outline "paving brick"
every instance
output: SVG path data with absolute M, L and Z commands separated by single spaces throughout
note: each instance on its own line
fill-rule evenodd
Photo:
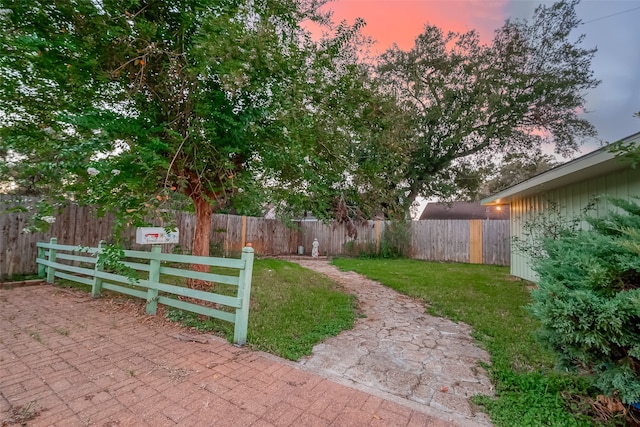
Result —
M 301 426 L 310 427 L 324 427 L 328 425 L 327 420 L 311 414 L 307 413 L 302 413 L 297 420 L 297 425 Z
M 108 375 L 100 375 L 100 376 L 93 378 L 92 381 L 97 387 L 102 388 L 107 388 L 113 386 L 113 385 L 118 383 L 118 380 Z
M 132 391 L 127 391 L 129 392 L 118 393 L 114 396 L 120 403 L 129 408 L 142 401 L 142 398 L 137 395 Z
M 252 378 L 252 380 L 259 381 L 264 384 L 271 384 L 276 381 L 278 380 L 278 378 L 268 373 L 264 372 L 260 372 Z
M 72 410 L 65 406 L 61 411 L 54 412 L 50 410 L 43 411 L 42 413 L 30 421 L 29 420 L 28 427 L 49 427 L 58 425 L 62 425 L 66 426 L 72 423 L 72 420 L 80 420 L 77 418 Z
M 62 360 L 63 361 L 58 361 L 50 365 L 55 371 L 65 371 L 73 368 L 66 361 Z M 55 358 L 59 360 L 59 356 L 56 355 Z
M 326 419 L 326 418 L 322 416 L 326 410 L 332 403 L 331 397 L 321 397 L 313 402 L 313 404 L 308 408 L 306 412 Z
M 208 407 L 212 402 L 221 398 L 212 393 L 204 389 L 200 389 L 195 391 L 190 395 L 186 397 L 181 401 L 179 403 L 180 405 L 191 412 L 196 412 L 205 407 Z
M 331 426 L 340 427 L 349 427 L 359 425 L 369 425 L 372 421 L 377 420 L 377 415 L 368 413 L 357 409 L 345 408 L 335 419 Z
M 239 368 L 226 375 L 233 378 L 243 382 L 250 380 L 261 372 L 257 370 L 243 365 L 239 365 Z
M 303 390 L 299 390 L 295 393 L 292 393 L 284 399 L 284 403 L 285 402 L 299 409 L 304 410 L 308 409 L 320 396 L 314 393 L 311 393 Z
M 36 401 L 38 406 L 51 412 L 57 412 L 67 407 L 66 406 L 65 401 L 57 395 L 53 393 L 51 393 L 44 395 L 40 396 Z
M 42 386 L 35 387 L 28 389 L 16 394 L 12 395 L 4 394 L 7 399 L 13 402 L 27 402 L 35 400 L 40 397 L 48 395 L 54 392 L 46 385 L 40 385 Z
M 116 394 L 126 393 L 134 390 L 144 384 L 134 376 L 122 381 L 120 381 L 107 388 L 109 392 L 115 395 Z
M 406 427 L 456 427 L 453 423 L 435 419 L 424 414 L 420 413 L 414 411 L 411 415 L 411 417 Z
M 5 395 L 17 395 L 21 394 L 27 390 L 27 389 L 22 381 L 21 383 L 18 378 L 16 378 L 14 383 L 9 385 L 2 384 L 2 390 Z M 41 383 L 37 385 L 38 387 L 42 385 L 42 381 Z
M 191 415 L 191 411 L 188 410 L 177 404 L 173 404 L 165 407 L 162 411 L 162 413 L 176 423 L 180 423 L 184 419 Z
M 199 413 L 195 413 L 197 414 L 192 414 L 188 417 L 182 420 L 181 425 L 192 427 L 211 427 L 212 425 L 210 421 L 208 420 L 203 419 Z
M 66 379 L 60 379 L 50 384 L 49 385 L 53 391 L 59 392 L 62 391 L 71 387 L 73 387 L 73 384 Z
M 293 407 L 289 407 L 289 409 L 280 416 L 274 423 L 277 426 L 285 427 L 288 426 L 295 426 L 300 425 L 299 421 L 300 415 L 304 412 L 297 408 Z
M 293 392 L 296 388 L 296 384 L 286 382 L 279 380 L 272 383 L 265 387 L 263 391 L 266 393 L 272 393 L 272 394 L 284 397 L 288 395 Z
M 233 403 L 241 403 L 248 400 L 251 400 L 253 395 L 255 395 L 255 390 L 247 385 L 240 383 L 239 385 L 229 390 L 225 395 L 224 393 L 224 398 Z
M 128 412 L 123 412 L 116 415 L 112 417 L 118 422 L 117 426 L 120 427 L 131 426 L 140 427 L 144 427 L 151 426 L 137 414 L 127 411 Z
M 178 372 L 172 374 L 169 372 L 158 372 L 154 373 L 154 377 L 145 378 L 145 386 L 150 387 L 157 391 L 159 393 L 172 389 L 177 382 L 176 380 L 171 377 L 171 375 L 182 375 Z
M 74 382 L 74 386 L 60 391 L 56 394 L 66 401 L 70 401 L 75 399 L 79 397 L 83 397 L 101 390 L 101 388 L 96 386 L 85 377 L 80 383 L 81 380 L 77 380 L 78 382 Z
M 262 416 L 269 410 L 269 406 L 265 405 L 260 402 L 256 401 L 252 398 L 242 402 L 238 402 L 238 406 L 242 409 L 245 410 L 258 417 Z
M 143 420 L 150 425 L 161 427 L 170 427 L 178 424 L 165 415 L 161 413 L 156 412 L 143 417 Z
M 74 400 L 67 402 L 68 407 L 76 414 L 78 414 L 95 406 L 91 401 L 90 395 L 79 397 L 74 399 Z
M 241 384 L 238 380 L 226 377 L 227 376 L 220 376 L 216 378 L 215 377 L 215 382 L 229 389 L 233 389 Z
M 405 416 L 396 412 L 390 411 L 386 408 L 381 407 L 376 413 L 374 419 L 371 421 L 371 425 L 400 426 L 404 426 L 408 424 L 411 411 L 409 410 L 407 416 Z
M 44 286 L 16 290 L 8 295 L 8 307 L 18 313 L 10 325 L 14 332 L 2 331 L 1 352 L 15 355 L 4 357 L 0 384 L 4 396 L 13 404 L 28 403 L 34 399 L 44 410 L 28 426 L 71 426 L 80 425 L 153 427 L 160 426 L 292 426 L 367 425 L 428 425 L 433 419 L 404 407 L 332 382 L 266 354 L 232 346 L 223 339 L 209 336 L 206 344 L 180 341 L 173 337 L 174 331 L 189 334 L 193 332 L 152 322 L 140 322 L 141 308 L 132 314 L 125 311 L 110 312 L 107 299 L 93 301 L 89 298 L 75 298 L 74 293 Z M 36 330 L 48 348 L 28 334 Z M 445 427 L 446 421 L 436 420 L 434 426 Z M 12 314 L 3 310 L 0 320 Z M 61 335 L 57 328 L 69 331 L 68 335 Z M 30 364 L 16 354 L 24 355 Z
M 326 420 L 331 421 L 335 420 L 345 406 L 345 402 L 339 402 L 329 396 L 325 396 L 317 400 L 308 408 L 306 412 L 317 416 Z
M 362 410 L 368 412 L 374 413 L 381 408 L 382 404 L 385 401 L 377 396 L 369 395 L 365 401 L 360 408 Z
M 218 382 L 215 379 L 210 381 L 206 381 L 198 384 L 198 388 L 206 389 L 208 392 L 221 397 L 226 397 L 232 388 L 230 388 Z M 237 384 L 232 385 L 235 387 Z
M 0 384 L 4 383 L 6 377 L 11 377 L 15 375 L 19 377 L 31 371 L 31 368 L 26 364 L 17 358 L 15 357 L 6 357 L 6 353 L 3 351 L 1 354 L 5 355 L 5 363 L 3 363 L 3 369 L 4 373 L 0 377 Z
M 122 405 L 115 399 L 110 399 L 110 400 L 97 404 L 96 405 L 94 401 L 94 406 L 87 409 L 78 414 L 80 417 L 84 417 L 89 418 L 95 422 L 107 418 L 114 416 L 127 409 Z
M 213 426 L 222 425 L 245 426 L 253 426 L 258 419 L 258 417 L 247 411 L 223 401 L 218 401 L 216 405 L 201 409 L 198 413 L 201 418 L 208 421 Z

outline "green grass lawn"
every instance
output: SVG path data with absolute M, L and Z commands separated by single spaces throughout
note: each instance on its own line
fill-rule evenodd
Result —
M 475 338 L 491 355 L 491 365 L 488 370 L 496 387 L 496 398 L 476 397 L 475 402 L 485 407 L 496 426 L 572 426 L 593 425 L 592 421 L 580 413 L 589 406 L 579 401 L 587 392 L 587 382 L 571 374 L 562 374 L 553 370 L 554 356 L 534 338 L 538 323 L 527 311 L 525 307 L 530 301 L 528 289 L 532 283 L 510 277 L 508 267 L 465 264 L 429 262 L 403 259 L 334 259 L 333 264 L 341 269 L 360 273 L 400 292 L 424 300 L 429 314 L 464 322 L 472 326 Z M 566 398 L 570 396 L 574 406 L 570 408 Z
M 311 271 L 289 262 L 272 259 L 255 260 L 253 272 L 247 343 L 254 348 L 272 353 L 291 360 L 296 360 L 305 355 L 310 354 L 313 346 L 327 337 L 337 335 L 340 331 L 352 328 L 356 317 L 356 302 L 354 297 L 341 291 L 334 282 L 322 275 Z M 233 324 L 215 319 L 201 320 L 197 315 L 177 310 L 167 309 L 167 317 L 184 323 L 200 330 L 218 331 L 231 340 L 233 335 Z M 215 293 L 229 294 L 235 291 L 235 287 L 215 284 Z M 229 272 L 213 269 L 212 271 L 224 274 Z

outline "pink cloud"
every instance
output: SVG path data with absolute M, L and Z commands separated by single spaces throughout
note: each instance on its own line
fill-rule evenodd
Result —
M 428 23 L 439 27 L 446 31 L 465 32 L 474 29 L 478 31 L 483 42 L 488 42 L 492 39 L 494 30 L 502 25 L 507 15 L 508 0 L 348 0 L 337 0 L 324 7 L 334 11 L 334 21 L 339 22 L 343 19 L 352 24 L 357 17 L 363 18 L 367 24 L 363 32 L 377 41 L 374 51 L 382 52 L 397 43 L 400 48 L 406 50 L 413 46 L 415 38 L 422 32 L 424 25 Z

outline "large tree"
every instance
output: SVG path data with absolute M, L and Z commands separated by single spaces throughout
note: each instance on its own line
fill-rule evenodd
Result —
M 594 128 L 579 115 L 585 108 L 585 93 L 599 83 L 593 76 L 590 66 L 595 49 L 581 49 L 582 36 L 572 39 L 570 34 L 580 23 L 574 9 L 577 1 L 563 1 L 548 7 L 538 6 L 531 21 L 508 20 L 496 33 L 491 45 L 482 44 L 476 32 L 446 34 L 439 28 L 428 25 L 408 52 L 393 47 L 381 56 L 377 70 L 381 81 L 396 95 L 413 121 L 413 138 L 410 144 L 410 161 L 405 170 L 404 179 L 409 201 L 413 201 L 417 196 L 449 196 L 466 187 L 473 188 L 484 175 L 482 171 L 500 154 L 534 152 L 544 143 L 552 143 L 558 153 L 568 154 L 576 149 L 583 138 L 596 135 Z
M 540 152 L 531 152 L 524 154 L 509 154 L 504 157 L 490 179 L 483 183 L 478 190 L 478 196 L 485 197 L 494 194 L 544 172 L 558 165 L 557 160 L 551 155 Z
M 363 178 L 374 160 L 358 161 L 350 141 L 373 147 L 385 137 L 358 136 L 386 98 L 374 88 L 365 70 L 354 63 L 355 56 L 350 44 L 362 23 L 336 26 L 332 35 L 316 43 L 298 24 L 307 18 L 326 23 L 328 18 L 315 12 L 324 1 L 162 0 L 44 0 L 0 1 L 0 155 L 11 183 L 46 196 L 68 197 L 117 213 L 123 224 L 144 222 L 145 214 L 163 212 L 176 198 L 191 200 L 197 218 L 193 254 L 208 255 L 211 213 L 254 200 L 256 192 L 271 190 L 276 202 L 284 201 L 288 207 L 328 209 L 341 198 L 360 195 L 354 178 Z M 341 101 L 341 96 L 350 97 L 348 104 Z

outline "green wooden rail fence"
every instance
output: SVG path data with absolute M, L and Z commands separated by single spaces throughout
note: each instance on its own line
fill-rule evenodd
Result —
M 156 315 L 157 303 L 234 323 L 234 332 L 233 343 L 240 345 L 246 343 L 254 252 L 252 247 L 243 247 L 241 259 L 208 257 L 161 253 L 161 246 L 153 246 L 151 252 L 124 250 L 125 259 L 130 257 L 136 261 L 122 261 L 122 264 L 134 270 L 148 273 L 148 278 L 135 280 L 130 277 L 104 271 L 97 258 L 104 248 L 103 242 L 97 247 L 58 245 L 56 238 L 51 238 L 49 243 L 37 242 L 37 252 L 38 275 L 53 284 L 56 277 L 91 286 L 91 296 L 98 298 L 104 289 L 146 299 L 146 313 Z M 237 296 L 225 295 L 162 283 L 160 274 L 237 286 Z M 188 264 L 197 264 L 234 269 L 238 271 L 237 276 L 222 274 L 201 272 L 162 265 L 162 262 Z M 229 307 L 232 311 L 225 311 L 173 298 L 170 295 L 191 298 Z M 94 268 L 82 267 L 83 263 L 94 264 Z M 78 264 L 72 265 L 60 262 L 62 260 Z M 137 262 L 148 259 L 148 263 Z

